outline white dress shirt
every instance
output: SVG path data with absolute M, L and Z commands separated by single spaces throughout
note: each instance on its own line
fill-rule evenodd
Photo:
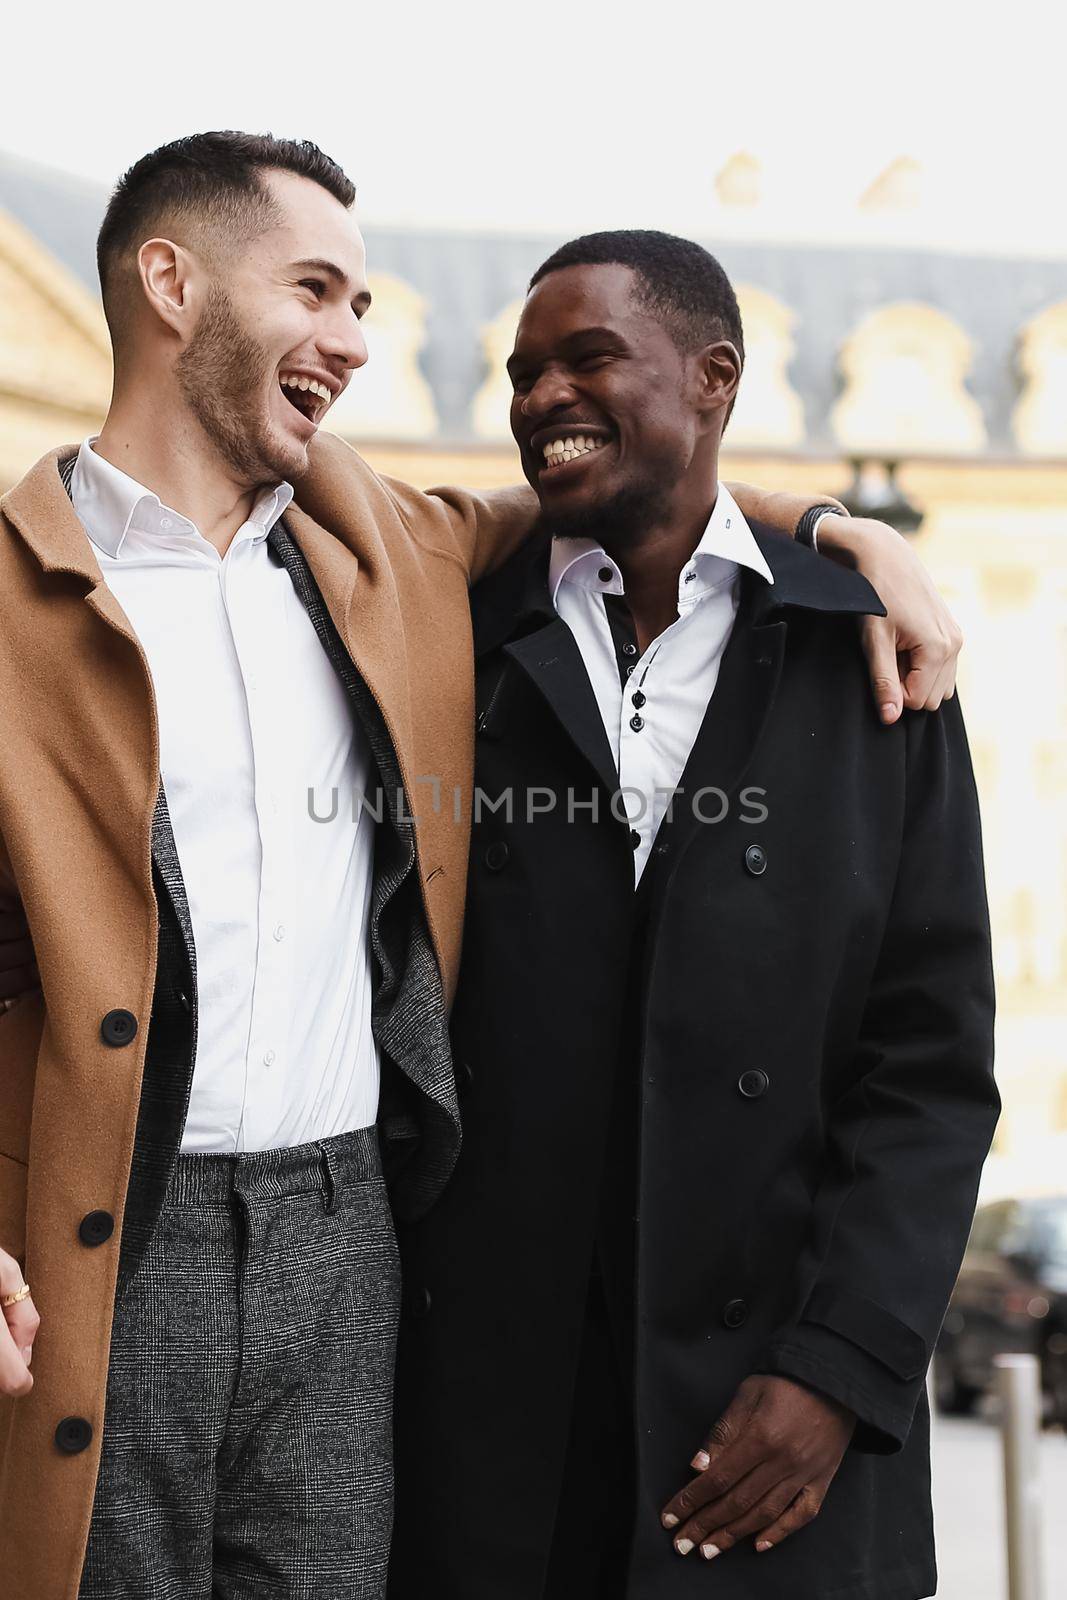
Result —
M 348 701 L 286 571 L 271 558 L 266 537 L 293 497 L 289 484 L 263 491 L 223 558 L 188 520 L 100 456 L 85 442 L 81 447 L 71 483 L 73 502 L 97 555 L 106 582 L 128 618 L 147 656 L 158 708 L 161 774 L 190 910 L 197 957 L 198 1047 L 182 1151 L 247 1151 L 297 1145 L 375 1123 L 380 1063 L 372 1033 L 368 923 L 373 864 L 373 822 L 363 808 L 353 824 L 352 795 L 365 792 L 370 757 Z M 331 823 L 312 819 L 330 815 L 333 790 L 338 790 L 337 816 Z
M 699 543 L 678 578 L 678 618 L 639 656 L 631 643 L 632 660 L 625 662 L 626 686 L 622 687 L 619 653 L 608 620 L 603 596 L 625 594 L 622 575 L 616 563 L 594 540 L 556 539 L 550 557 L 550 590 L 555 609 L 574 634 L 597 699 L 615 761 L 631 827 L 638 836 L 634 848 L 635 884 L 641 877 L 657 831 L 681 777 L 717 681 L 721 661 L 737 613 L 739 568 L 745 565 L 773 583 L 771 572 L 733 496 L 720 484 L 715 506 Z

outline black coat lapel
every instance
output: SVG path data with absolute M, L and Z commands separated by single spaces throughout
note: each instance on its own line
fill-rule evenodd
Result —
M 572 742 L 610 794 L 618 789 L 617 769 L 603 721 L 579 647 L 569 627 L 555 613 L 547 580 L 552 538 L 545 533 L 534 537 L 503 567 L 476 586 L 471 597 L 475 652 L 478 659 L 501 647 L 540 692 Z
M 578 644 L 566 623 L 557 617 L 543 628 L 505 646 L 504 650 L 526 674 L 544 697 L 574 745 L 590 765 L 607 791 L 614 794 L 618 787 L 618 774 L 601 713 Z

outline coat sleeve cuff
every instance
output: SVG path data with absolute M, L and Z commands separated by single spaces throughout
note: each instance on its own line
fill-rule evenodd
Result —
M 902 1449 L 907 1439 L 918 1398 L 924 1384 L 929 1354 L 922 1338 L 898 1318 L 865 1297 L 848 1291 L 819 1288 L 814 1292 L 798 1321 L 770 1343 L 758 1367 L 762 1372 L 793 1378 L 847 1406 L 858 1418 L 852 1447 L 869 1453 L 890 1454 Z

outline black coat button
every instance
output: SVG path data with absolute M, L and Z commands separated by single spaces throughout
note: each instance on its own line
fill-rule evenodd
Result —
M 103 1042 L 110 1047 L 122 1047 L 131 1043 L 138 1031 L 137 1018 L 130 1012 L 123 1009 L 114 1009 L 105 1015 L 100 1025 L 100 1032 Z
M 97 1210 L 89 1213 L 81 1221 L 78 1231 L 81 1241 L 88 1246 L 99 1246 L 110 1238 L 114 1230 L 114 1217 L 105 1210 Z
M 635 708 L 639 709 L 645 705 L 646 701 L 646 697 L 642 690 L 636 690 L 632 696 L 632 703 Z
M 93 1429 L 90 1423 L 84 1418 L 74 1416 L 63 1419 L 56 1428 L 54 1437 L 58 1448 L 65 1453 L 72 1454 L 79 1453 L 88 1447 L 93 1437 Z
M 766 1092 L 770 1081 L 766 1072 L 761 1069 L 751 1069 L 742 1073 L 738 1081 L 737 1087 L 743 1097 L 753 1099 L 760 1097 Z
M 637 713 L 630 719 L 630 726 L 632 730 L 639 731 L 644 727 L 644 719 Z
M 500 871 L 506 864 L 509 858 L 509 846 L 504 842 L 498 841 L 489 845 L 485 853 L 485 865 L 493 872 Z
M 432 1304 L 431 1294 L 428 1288 L 422 1287 L 413 1292 L 411 1303 L 412 1316 L 417 1320 L 423 1320 L 429 1315 Z
M 741 1299 L 733 1299 L 727 1303 L 723 1309 L 722 1316 L 723 1324 L 730 1329 L 737 1329 L 744 1325 L 748 1316 L 748 1309 L 746 1303 Z
M 766 871 L 767 861 L 767 854 L 761 845 L 753 844 L 747 847 L 744 858 L 745 866 L 749 873 L 756 876 L 762 875 Z

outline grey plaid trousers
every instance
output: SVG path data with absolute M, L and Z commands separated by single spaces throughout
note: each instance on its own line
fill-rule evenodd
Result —
M 392 1512 L 391 1412 L 399 1275 L 392 1219 L 381 1175 L 376 1129 L 365 1129 L 299 1147 L 244 1154 L 179 1154 L 156 1229 L 138 1269 L 116 1304 L 103 1428 L 101 1465 L 78 1600 L 377 1600 L 384 1595 Z

